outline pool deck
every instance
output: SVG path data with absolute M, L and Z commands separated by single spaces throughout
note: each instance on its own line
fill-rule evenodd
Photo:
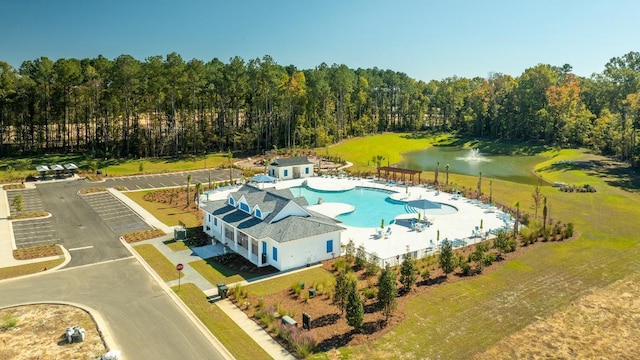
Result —
M 373 253 L 395 266 L 396 257 L 409 251 L 414 252 L 414 256 L 419 257 L 438 251 L 437 236 L 441 240 L 448 239 L 454 242 L 455 247 L 470 245 L 492 237 L 487 231 L 513 226 L 513 221 L 505 214 L 497 209 L 477 201 L 419 186 L 390 185 L 370 179 L 323 177 L 308 178 L 280 181 L 274 184 L 265 184 L 265 189 L 272 188 L 280 189 L 303 185 L 304 183 L 312 189 L 327 191 L 342 191 L 360 187 L 367 187 L 395 191 L 390 197 L 398 201 L 407 201 L 421 199 L 446 204 L 457 208 L 458 212 L 454 214 L 425 216 L 430 224 L 417 231 L 410 226 L 411 219 L 417 219 L 418 214 L 400 214 L 391 225 L 386 225 L 380 234 L 381 229 L 373 227 L 362 228 L 342 224 L 346 229 L 342 235 L 343 246 L 352 238 L 356 247 L 363 245 L 368 255 Z M 310 209 L 314 211 L 333 218 L 343 213 L 353 211 L 353 205 L 338 203 L 324 203 L 322 204 L 311 204 Z M 229 191 L 215 193 L 215 198 L 225 198 Z M 479 230 L 481 221 L 483 226 Z

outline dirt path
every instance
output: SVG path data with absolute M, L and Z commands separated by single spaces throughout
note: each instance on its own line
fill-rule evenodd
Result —
M 37 359 L 41 360 L 72 359 L 94 359 L 104 354 L 106 350 L 98 333 L 96 325 L 91 316 L 83 310 L 72 306 L 44 304 L 9 308 L 0 310 L 0 360 L 16 360 Z M 86 330 L 84 342 L 68 344 L 64 335 L 66 328 L 78 325 Z M 15 326 L 7 326 L 14 322 Z

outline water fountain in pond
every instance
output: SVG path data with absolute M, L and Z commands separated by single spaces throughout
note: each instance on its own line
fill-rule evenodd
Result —
M 471 149 L 468 154 L 464 157 L 458 157 L 455 159 L 460 160 L 461 160 L 469 162 L 489 162 L 492 160 L 481 155 L 479 149 L 475 148 L 476 149 Z

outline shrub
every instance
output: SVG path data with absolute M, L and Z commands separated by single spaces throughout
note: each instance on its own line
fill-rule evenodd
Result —
M 348 268 L 348 264 L 346 258 L 342 257 L 341 257 L 333 263 L 333 267 L 334 271 L 338 272 L 342 272 L 347 270 Z
M 368 287 L 362 289 L 363 296 L 367 299 L 372 299 L 376 297 L 377 297 L 377 293 L 375 289 Z
M 258 300 L 257 307 L 259 310 L 263 310 L 264 308 L 264 298 L 262 297 L 261 296 Z
M 573 236 L 574 230 L 574 224 L 572 223 L 568 223 L 565 229 L 564 234 L 564 238 L 570 238 Z
M 301 358 L 305 358 L 312 354 L 316 347 L 317 343 L 315 339 L 311 333 L 305 332 L 300 328 L 294 327 L 290 333 L 290 345 L 294 348 L 296 352 Z
M 5 331 L 13 328 L 17 325 L 18 321 L 17 317 L 16 317 L 12 314 L 7 314 L 2 317 L 2 322 L 0 325 L 0 330 Z
M 492 253 L 486 253 L 482 259 L 482 262 L 484 266 L 489 266 L 494 262 L 496 261 L 496 254 L 491 252 Z
M 265 327 L 269 327 L 273 322 L 275 319 L 272 313 L 268 311 L 260 311 L 256 312 L 255 317 L 259 319 Z
M 468 276 L 472 275 L 471 266 L 469 262 L 465 260 L 464 259 L 461 263 L 460 261 L 461 274 L 464 276 Z
M 299 297 L 302 290 L 302 286 L 300 282 L 296 282 L 292 284 L 291 287 L 292 292 L 294 293 Z

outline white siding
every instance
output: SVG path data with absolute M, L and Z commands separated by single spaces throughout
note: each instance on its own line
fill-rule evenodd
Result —
M 270 223 L 273 223 L 285 218 L 288 216 L 301 216 L 305 217 L 310 215 L 309 213 L 293 201 L 289 201 L 285 207 L 278 213 L 273 218 Z
M 334 232 L 298 240 L 280 243 L 278 247 L 278 264 L 270 264 L 282 271 L 305 266 L 314 263 L 330 259 L 334 256 L 340 256 L 340 239 L 341 231 Z M 333 240 L 333 253 L 326 253 L 326 244 L 328 240 Z M 267 260 L 272 260 L 270 253 Z

